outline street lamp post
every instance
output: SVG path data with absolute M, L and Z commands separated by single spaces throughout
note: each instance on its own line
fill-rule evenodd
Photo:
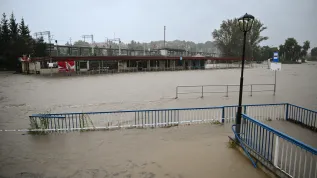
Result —
M 244 66 L 245 62 L 245 52 L 246 40 L 246 36 L 247 32 L 251 30 L 253 24 L 254 18 L 255 17 L 251 15 L 246 13 L 246 14 L 238 19 L 240 29 L 244 34 L 243 48 L 242 55 L 242 63 L 240 81 L 239 100 L 238 110 L 236 118 L 236 132 L 238 135 L 239 137 L 240 131 L 241 120 L 242 108 L 242 103 L 243 85 Z

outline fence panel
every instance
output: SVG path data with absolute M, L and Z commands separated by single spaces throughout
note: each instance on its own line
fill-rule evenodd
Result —
M 241 132 L 241 138 L 242 142 L 258 154 L 257 155 L 264 159 L 288 175 L 292 177 L 317 178 L 317 149 L 311 147 L 291 137 L 268 126 L 244 114 L 242 115 Z
M 139 127 L 162 127 L 185 124 L 196 123 L 214 122 L 231 123 L 235 122 L 238 106 L 232 106 L 214 107 L 194 108 L 161 109 L 155 110 L 131 110 L 121 111 L 99 112 L 71 113 L 47 114 L 37 114 L 30 116 L 31 127 L 35 129 L 68 130 L 95 129 L 111 129 L 116 128 Z M 283 104 L 270 104 L 248 105 L 242 105 L 242 112 L 258 120 L 277 120 L 286 118 L 286 104 L 282 103 Z
M 288 104 L 288 114 L 287 118 L 288 120 L 305 126 L 313 130 L 317 130 L 317 112 L 312 110 L 308 109 L 298 106 L 292 104 Z
M 212 94 L 219 94 L 223 93 L 227 98 L 229 95 L 229 93 L 239 93 L 239 89 L 240 85 L 193 85 L 191 86 L 177 86 L 176 89 L 176 95 L 175 99 L 176 99 L 180 96 L 178 95 L 190 94 L 194 94 L 201 97 L 209 93 Z M 243 92 L 248 94 L 252 97 L 253 93 L 260 92 L 266 92 L 271 91 L 274 95 L 275 93 L 275 84 L 245 84 L 247 85 L 243 85 Z
M 124 128 L 135 127 L 163 127 L 177 125 L 196 123 L 216 122 L 221 123 L 223 116 L 223 107 L 206 107 L 204 108 L 192 108 L 170 109 L 146 110 L 132 110 L 122 111 L 100 112 L 72 113 L 50 114 L 37 114 L 29 117 L 32 129 L 43 129 L 51 131 L 67 130 L 102 129 Z
M 286 109 L 287 104 L 283 103 L 280 103 L 276 104 L 264 104 L 244 105 L 242 107 L 242 113 L 246 114 L 257 120 L 263 121 L 264 120 L 285 120 L 286 118 Z M 230 122 L 234 122 L 237 114 L 238 106 L 234 105 L 235 106 L 225 106 L 224 109 L 224 115 L 225 121 L 226 123 Z

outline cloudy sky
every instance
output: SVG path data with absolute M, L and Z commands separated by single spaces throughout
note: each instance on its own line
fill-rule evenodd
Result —
M 72 37 L 72 41 L 81 39 L 81 36 L 87 34 L 93 34 L 96 42 L 104 41 L 106 37 L 113 38 L 115 32 L 115 37 L 120 37 L 122 41 L 127 42 L 133 39 L 142 42 L 148 42 L 152 40 L 159 40 L 163 39 L 163 26 L 166 25 L 166 40 L 172 40 L 178 39 L 185 40 L 190 40 L 196 42 L 204 42 L 208 40 L 212 40 L 211 32 L 215 29 L 220 27 L 221 21 L 230 18 L 239 17 L 247 12 L 259 19 L 269 28 L 263 34 L 269 36 L 269 40 L 264 43 L 264 45 L 278 45 L 284 42 L 287 37 L 294 37 L 301 43 L 305 40 L 311 41 L 311 46 L 317 46 L 317 0 L 217 0 L 160 0 L 158 1 L 150 0 L 62 0 L 0 0 L 0 12 L 9 14 L 13 12 L 19 21 L 23 16 L 32 33 L 40 31 L 50 31 L 59 42 L 60 44 L 64 44 Z

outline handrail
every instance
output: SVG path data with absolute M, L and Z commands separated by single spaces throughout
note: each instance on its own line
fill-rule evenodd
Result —
M 242 140 L 241 139 L 238 133 L 237 134 L 234 128 L 236 128 L 236 127 L 235 123 L 233 126 L 232 124 L 232 128 L 231 126 L 233 132 L 235 136 L 236 139 L 237 137 L 238 141 L 242 144 L 240 144 L 248 157 L 252 163 L 255 169 L 256 168 L 257 168 L 256 162 L 253 160 L 250 154 L 245 147 Z
M 272 132 L 278 136 L 304 149 L 314 154 L 315 155 L 317 155 L 317 149 L 314 148 L 300 141 L 277 130 L 271 127 L 256 120 L 252 118 L 245 114 L 242 114 L 243 118 L 244 118 L 250 121 L 259 125 L 265 129 Z
M 187 108 L 170 108 L 156 109 L 138 110 L 122 110 L 110 111 L 92 112 L 77 112 L 63 113 L 39 114 L 33 114 L 30 116 L 35 117 L 52 116 L 57 117 L 55 116 L 74 114 L 105 114 L 116 113 L 120 113 L 139 112 L 145 112 L 162 111 L 181 110 L 195 110 L 214 109 L 221 109 L 231 107 L 238 107 L 238 105 L 227 105 L 225 106 L 219 106 L 205 107 Z M 289 103 L 275 103 L 273 104 L 250 104 L 242 105 L 243 107 L 246 106 L 268 106 L 285 105 Z
M 292 104 L 288 104 L 291 106 L 293 106 L 304 110 L 312 112 L 317 113 L 317 111 L 316 111 L 309 109 L 299 106 Z
M 177 99 L 179 94 L 184 94 L 197 93 L 201 93 L 201 96 L 203 99 L 204 93 L 226 93 L 226 97 L 228 97 L 229 93 L 230 92 L 238 92 L 240 91 L 229 91 L 229 87 L 236 87 L 241 85 L 235 84 L 226 84 L 220 85 L 222 84 L 218 84 L 216 85 L 187 85 L 189 86 L 184 85 L 176 86 L 176 95 L 175 99 Z M 245 84 L 242 86 L 250 86 L 250 90 L 243 92 L 250 92 L 250 96 L 252 96 L 252 93 L 255 92 L 273 91 L 273 95 L 275 95 L 276 91 L 276 84 Z M 205 90 L 204 92 L 204 87 L 226 87 L 226 91 L 209 92 Z M 186 92 L 181 93 L 179 92 L 179 88 L 201 88 L 201 91 L 189 92 L 184 93 Z M 274 86 L 272 90 L 253 90 L 253 86 L 266 86 L 264 85 L 269 86 Z

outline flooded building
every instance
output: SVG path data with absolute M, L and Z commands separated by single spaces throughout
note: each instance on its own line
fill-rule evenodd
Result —
M 152 51 L 119 49 L 106 49 L 106 53 L 100 48 L 92 50 L 91 48 L 86 49 L 86 48 L 79 47 L 75 50 L 71 46 L 67 49 L 69 55 L 61 54 L 55 52 L 52 53 L 51 57 L 38 57 L 26 58 L 25 56 L 21 58 L 22 73 L 33 74 L 42 74 L 71 73 L 87 73 L 91 74 L 96 73 L 112 73 L 125 72 L 148 71 L 163 71 L 186 70 L 191 70 L 211 68 L 227 68 L 238 67 L 237 64 L 239 65 L 241 58 L 237 58 L 221 57 L 212 53 L 194 53 L 180 49 L 176 49 L 164 48 Z M 93 55 L 89 55 L 89 50 L 94 51 Z M 82 54 L 83 50 L 88 53 Z M 77 55 L 72 55 L 75 51 Z

